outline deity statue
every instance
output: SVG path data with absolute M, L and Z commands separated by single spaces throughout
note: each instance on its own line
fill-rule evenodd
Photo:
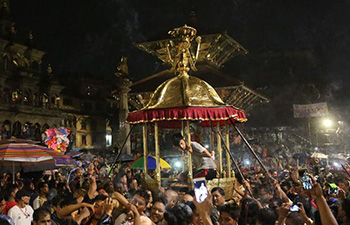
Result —
M 114 74 L 118 77 L 123 78 L 128 78 L 129 75 L 127 61 L 127 57 L 122 56 L 119 65 L 117 67 L 117 72 Z

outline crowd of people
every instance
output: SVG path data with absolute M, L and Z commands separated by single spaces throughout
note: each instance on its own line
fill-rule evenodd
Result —
M 341 224 L 345 225 L 350 224 L 350 190 L 349 177 L 344 172 L 336 172 L 320 168 L 317 162 L 307 169 L 294 166 L 283 165 L 284 168 L 274 167 L 267 172 L 256 166 L 246 165 L 241 167 L 242 175 L 236 171 L 236 181 L 232 184 L 233 194 L 229 196 L 222 187 L 216 187 L 209 189 L 205 199 L 201 203 L 197 201 L 194 191 L 189 188 L 179 188 L 169 185 L 156 190 L 148 188 L 142 182 L 142 171 L 130 169 L 128 164 L 115 168 L 109 177 L 106 161 L 101 158 L 95 158 L 88 162 L 78 162 L 76 168 L 69 173 L 58 170 L 42 174 L 34 178 L 18 173 L 13 183 L 10 175 L 3 172 L 0 189 L 0 225 L 4 224 L 27 225 L 47 224 L 68 225 L 72 224 L 93 225 L 152 225 L 232 225 L 236 224 L 241 225 L 305 224 L 326 225 Z M 211 153 L 194 142 L 190 148 L 182 141 L 182 137 L 178 137 L 174 142 L 175 147 L 182 151 L 189 151 L 192 155 L 196 152 L 202 157 L 207 157 L 206 161 L 209 168 L 199 168 L 197 177 L 205 177 L 212 180 L 216 167 L 212 164 L 213 158 Z

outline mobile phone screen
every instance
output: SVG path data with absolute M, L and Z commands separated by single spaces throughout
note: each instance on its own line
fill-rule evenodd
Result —
M 338 189 L 336 188 L 329 188 L 328 193 L 329 194 L 338 194 Z
M 307 190 L 311 190 L 312 188 L 311 178 L 310 177 L 306 171 L 301 178 L 301 181 L 304 189 Z
M 199 203 L 204 201 L 208 195 L 208 190 L 206 184 L 205 178 L 195 178 L 197 179 L 193 179 L 194 185 L 194 189 L 196 200 Z
M 290 211 L 293 212 L 297 212 L 301 209 L 300 208 L 299 206 L 295 204 L 296 205 L 292 205 L 290 208 Z

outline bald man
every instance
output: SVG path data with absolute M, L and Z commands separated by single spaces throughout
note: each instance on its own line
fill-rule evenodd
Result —
M 174 207 L 178 202 L 178 193 L 176 191 L 172 190 L 168 190 L 164 193 L 164 197 L 166 201 L 166 209 L 168 210 Z

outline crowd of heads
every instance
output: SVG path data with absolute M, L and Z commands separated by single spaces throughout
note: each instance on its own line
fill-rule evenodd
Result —
M 330 212 L 328 216 L 333 218 L 337 224 L 346 224 L 350 222 L 350 201 L 349 178 L 346 173 L 336 173 L 325 170 L 320 172 L 317 168 L 307 170 L 295 167 L 287 167 L 282 169 L 274 168 L 266 172 L 259 169 L 242 169 L 242 176 L 237 172 L 235 182 L 230 186 L 208 188 L 208 195 L 203 202 L 197 202 L 194 191 L 189 188 L 179 188 L 175 185 L 170 185 L 157 189 L 151 188 L 144 183 L 142 171 L 131 169 L 127 166 L 114 168 L 109 177 L 106 161 L 98 158 L 84 166 L 78 165 L 74 170 L 66 172 L 59 170 L 33 177 L 27 177 L 23 174 L 16 174 L 14 183 L 8 173 L 1 174 L 0 201 L 0 224 L 55 224 L 59 225 L 80 224 L 131 224 L 206 225 L 210 224 L 231 225 L 236 224 L 243 225 L 262 224 L 260 225 L 285 224 L 332 224 L 324 218 L 324 207 Z M 311 187 L 307 190 L 301 178 L 306 173 L 310 177 Z

